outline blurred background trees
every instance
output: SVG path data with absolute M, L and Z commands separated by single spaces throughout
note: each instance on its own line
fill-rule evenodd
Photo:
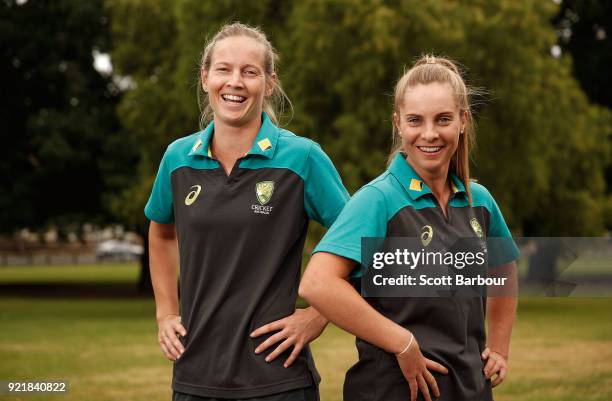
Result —
M 111 76 L 99 73 L 93 66 L 94 52 L 107 52 L 110 48 L 109 16 L 101 1 L 82 2 L 62 0 L 60 1 L 0 2 L 0 23 L 1 51 L 0 74 L 2 81 L 0 100 L 2 143 L 0 147 L 0 179 L 2 190 L 0 198 L 0 233 L 6 234 L 22 227 L 40 228 L 51 223 L 61 228 L 83 222 L 102 222 L 115 220 L 108 205 L 114 191 L 131 184 L 131 163 L 139 158 L 129 137 L 120 137 L 119 122 L 116 113 L 120 93 L 112 84 Z
M 451 57 L 461 63 L 470 84 L 486 90 L 487 95 L 476 98 L 477 146 L 473 155 L 473 175 L 495 195 L 514 234 L 527 236 L 600 235 L 612 226 L 610 150 L 611 126 L 609 61 L 611 8 L 606 1 L 497 0 L 448 1 L 386 0 L 282 1 L 112 0 L 102 2 L 28 2 L 21 7 L 8 0 L 2 3 L 3 71 L 3 140 L 0 174 L 7 185 L 1 198 L 3 231 L 81 213 L 104 216 L 109 213 L 132 227 L 147 227 L 142 212 L 165 147 L 175 139 L 198 131 L 197 82 L 199 57 L 205 42 L 222 24 L 237 20 L 262 27 L 280 53 L 280 78 L 295 108 L 287 128 L 318 141 L 333 159 L 351 193 L 384 170 L 391 142 L 392 87 L 404 68 L 425 52 Z M 92 48 L 110 52 L 113 67 L 112 76 L 99 75 L 92 67 Z

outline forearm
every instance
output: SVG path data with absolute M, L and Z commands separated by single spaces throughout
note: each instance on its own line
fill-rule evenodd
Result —
M 156 305 L 156 315 L 157 319 L 172 314 L 179 314 L 177 277 L 178 273 L 178 247 L 176 237 L 174 233 L 174 228 L 164 227 L 158 224 L 152 223 L 149 233 L 149 244 L 150 270 Z
M 391 353 L 400 353 L 410 341 L 411 334 L 405 329 L 382 315 L 369 305 L 348 282 L 346 279 L 332 273 L 333 267 L 326 264 L 337 263 L 340 258 L 327 254 L 315 254 L 310 263 L 300 286 L 300 294 L 305 298 L 324 316 L 338 326 L 354 335 Z
M 487 298 L 488 347 L 492 350 L 502 355 L 507 358 L 509 354 L 510 339 L 513 325 L 515 319 L 516 313 L 518 294 L 518 284 L 517 267 L 515 261 L 507 264 L 495 267 L 491 274 L 506 278 L 507 281 L 502 290 L 497 290 L 498 295 L 504 295 Z M 495 293 L 493 290 L 489 293 Z
M 512 329 L 516 314 L 517 301 L 517 297 L 491 297 L 487 299 L 487 306 L 488 336 L 487 345 L 491 350 L 496 352 L 507 358 L 509 354 L 510 340 Z

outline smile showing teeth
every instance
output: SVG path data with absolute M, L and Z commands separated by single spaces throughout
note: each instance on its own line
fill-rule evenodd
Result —
M 238 103 L 242 103 L 246 98 L 241 96 L 225 94 L 221 97 L 226 101 Z
M 436 147 L 425 147 L 422 146 L 418 147 L 420 150 L 426 153 L 433 153 L 438 152 L 441 148 L 440 146 Z

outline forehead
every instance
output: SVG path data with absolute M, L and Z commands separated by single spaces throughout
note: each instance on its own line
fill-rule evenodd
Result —
M 242 65 L 249 64 L 257 65 L 263 69 L 264 65 L 264 54 L 265 50 L 263 45 L 252 38 L 244 36 L 233 36 L 221 40 L 217 42 L 214 48 L 211 59 L 211 64 L 224 62 L 226 63 Z
M 403 113 L 426 114 L 433 114 L 448 111 L 459 111 L 455 101 L 454 92 L 450 84 L 444 83 L 433 82 L 426 84 L 419 84 L 415 86 L 408 87 L 405 92 L 402 103 L 400 107 Z

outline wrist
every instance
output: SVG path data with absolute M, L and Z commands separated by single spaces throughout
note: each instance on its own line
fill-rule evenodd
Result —
M 412 340 L 414 343 L 416 340 L 413 335 L 413 333 L 406 329 L 398 325 L 399 330 L 397 332 L 394 336 L 389 337 L 393 339 L 392 343 L 388 344 L 386 351 L 393 354 L 397 356 L 405 350 L 404 355 L 407 351 L 407 348 L 410 348 L 414 346 L 414 344 L 410 344 Z M 409 343 L 411 346 L 407 347 Z
M 157 323 L 164 319 L 170 316 L 176 316 L 180 317 L 181 316 L 177 313 L 157 313 L 156 316 Z
M 394 355 L 398 358 L 401 358 L 407 354 L 412 346 L 415 340 L 414 336 L 411 332 L 410 334 L 410 338 L 406 346 L 399 352 Z
M 313 307 L 311 306 L 307 308 L 306 308 L 312 315 L 312 320 L 313 320 L 324 327 L 328 324 L 329 321 L 317 310 Z
M 505 352 L 502 351 L 497 348 L 491 347 L 492 346 L 487 346 L 489 349 L 491 353 L 496 353 L 507 361 L 508 359 L 508 353 L 507 351 Z

